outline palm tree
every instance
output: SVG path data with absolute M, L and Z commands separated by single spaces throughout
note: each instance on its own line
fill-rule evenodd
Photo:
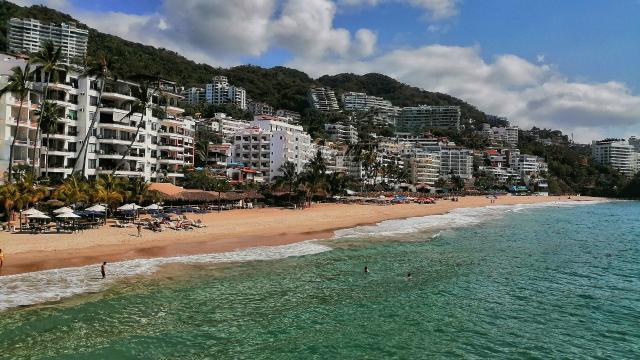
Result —
M 77 175 L 73 175 L 66 178 L 62 185 L 54 192 L 53 197 L 64 202 L 67 205 L 83 202 L 87 202 L 90 198 L 91 188 L 88 182 L 83 178 Z
M 66 69 L 66 65 L 62 64 L 62 51 L 61 47 L 56 47 L 52 41 L 49 40 L 44 42 L 40 51 L 31 56 L 30 62 L 37 65 L 36 67 L 36 71 L 44 71 L 46 75 L 45 84 L 43 90 L 43 101 L 41 102 L 40 111 L 41 114 L 45 113 L 46 106 L 52 104 L 46 101 L 49 85 L 51 81 L 58 82 L 58 74 L 57 70 L 61 68 Z M 36 158 L 36 150 L 39 134 L 41 129 L 41 125 L 39 120 L 36 131 L 36 140 L 33 147 L 34 159 Z M 35 173 L 35 166 L 33 170 Z
M 305 166 L 306 170 L 314 177 L 324 177 L 326 174 L 327 165 L 326 167 L 326 161 L 323 156 L 321 150 L 318 149 L 315 155 L 308 162 Z
M 8 78 L 8 83 L 4 88 L 0 90 L 0 96 L 10 93 L 18 96 L 20 102 L 17 120 L 16 121 L 16 130 L 10 146 L 9 156 L 8 177 L 7 181 L 10 183 L 13 181 L 12 174 L 14 155 L 14 151 L 19 128 L 25 98 L 28 96 L 30 90 L 32 77 L 33 77 L 33 72 L 30 68 L 30 64 L 28 62 L 25 66 L 24 70 L 18 66 L 11 69 L 11 74 Z
M 157 87 L 153 88 L 150 82 L 144 81 L 138 87 L 134 87 L 132 94 L 136 99 L 125 103 L 131 106 L 129 113 L 124 117 L 130 117 L 138 113 L 140 114 L 140 120 L 136 128 L 136 131 L 131 141 L 122 153 L 122 156 L 112 171 L 113 176 L 125 161 L 126 156 L 128 156 L 133 145 L 137 139 L 139 132 L 145 125 L 144 117 L 148 109 L 164 114 L 164 110 L 160 106 L 153 104 L 153 96 L 157 94 L 158 90 Z
M 328 185 L 324 177 L 315 176 L 309 172 L 305 172 L 301 177 L 299 182 L 299 186 L 300 190 L 304 193 L 305 199 L 309 207 L 311 207 L 311 202 L 314 195 L 320 192 L 326 192 L 328 188 Z
M 151 194 L 149 190 L 150 184 L 141 178 L 136 178 L 129 181 L 126 185 L 126 196 L 129 200 L 140 204 L 144 202 L 149 199 Z
M 39 126 L 42 130 L 43 134 L 46 134 L 46 144 L 45 167 L 45 177 L 49 178 L 48 177 L 48 171 L 49 167 L 48 156 L 50 144 L 50 135 L 56 131 L 57 127 L 57 122 L 61 117 L 64 112 L 64 107 L 48 101 L 44 101 L 48 104 L 44 104 L 38 112 L 39 116 Z
M 212 191 L 214 191 L 218 192 L 218 212 L 222 211 L 221 210 L 221 194 L 223 191 L 227 191 L 231 189 L 231 185 L 229 183 L 226 179 L 216 178 L 215 178 L 211 180 L 209 185 Z
M 278 169 L 283 174 L 276 179 L 276 184 L 279 185 L 285 184 L 288 185 L 289 191 L 289 203 L 291 203 L 291 198 L 294 186 L 296 185 L 299 180 L 299 176 L 296 167 L 294 163 L 290 161 L 287 161 L 281 165 Z
M 28 195 L 24 194 L 18 185 L 13 183 L 9 183 L 0 187 L 0 195 L 7 218 L 7 223 L 11 225 L 11 220 L 12 220 L 15 209 L 21 210 L 25 207 L 29 200 Z
M 107 174 L 99 177 L 96 182 L 94 200 L 100 202 L 106 203 L 109 211 L 113 210 L 116 206 L 124 201 L 125 193 L 123 190 L 124 182 L 121 178 L 113 176 L 112 174 Z
M 94 77 L 100 84 L 95 112 L 93 114 L 90 125 L 89 125 L 74 165 L 72 175 L 76 173 L 78 167 L 81 166 L 81 174 L 84 178 L 85 172 L 84 174 L 85 169 L 84 165 L 86 161 L 89 139 L 97 121 L 100 110 L 103 92 L 106 80 L 109 79 L 117 80 L 117 78 L 113 71 L 113 59 L 105 55 L 99 55 L 98 57 L 90 61 L 82 75 L 84 77 Z

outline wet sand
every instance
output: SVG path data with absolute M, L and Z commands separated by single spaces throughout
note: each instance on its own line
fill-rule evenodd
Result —
M 261 246 L 285 245 L 305 240 L 331 237 L 335 230 L 377 223 L 386 220 L 441 214 L 456 208 L 538 203 L 560 201 L 559 197 L 518 197 L 506 196 L 498 198 L 493 205 L 487 197 L 461 197 L 458 202 L 443 200 L 428 205 L 412 204 L 390 205 L 384 206 L 372 205 L 316 204 L 306 210 L 295 210 L 275 208 L 236 210 L 201 215 L 189 214 L 189 218 L 202 220 L 208 227 L 187 231 L 166 230 L 160 233 L 143 230 L 143 237 L 139 238 L 135 227 L 117 228 L 110 225 L 74 234 L 20 234 L 0 233 L 0 247 L 5 251 L 5 265 L 0 274 L 5 275 L 50 269 L 69 267 L 142 258 L 162 257 L 224 252 Z M 587 201 L 600 199 L 585 197 L 573 197 L 570 201 Z M 569 201 L 565 196 L 561 201 Z

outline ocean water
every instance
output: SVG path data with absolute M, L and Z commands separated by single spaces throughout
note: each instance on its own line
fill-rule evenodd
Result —
M 130 261 L 110 265 L 111 279 L 105 282 L 95 279 L 95 267 L 56 270 L 0 278 L 0 359 L 318 359 L 511 358 L 640 359 L 640 202 L 607 202 L 603 203 L 508 206 L 459 210 L 447 215 L 393 221 L 338 232 L 334 238 L 279 247 L 179 258 Z M 370 274 L 363 273 L 363 266 L 369 266 Z

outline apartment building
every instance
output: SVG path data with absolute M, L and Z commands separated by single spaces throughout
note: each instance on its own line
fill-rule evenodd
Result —
M 637 154 L 635 151 L 635 147 L 628 142 L 622 139 L 604 139 L 606 140 L 592 142 L 592 156 L 594 160 L 601 165 L 610 166 L 616 169 L 627 176 L 633 176 L 638 170 Z
M 129 101 L 135 100 L 130 90 L 137 84 L 125 81 L 106 81 L 99 111 L 98 110 L 98 90 L 101 86 L 96 79 L 82 77 L 77 72 L 60 70 L 58 74 L 59 83 L 50 83 L 47 98 L 62 109 L 61 117 L 57 120 L 55 130 L 49 135 L 49 143 L 43 135 L 36 139 L 37 118 L 36 113 L 40 108 L 44 74 L 37 74 L 33 86 L 34 91 L 29 94 L 22 113 L 18 114 L 19 105 L 14 94 L 7 94 L 0 99 L 0 163 L 3 171 L 7 171 L 9 148 L 15 133 L 17 140 L 15 164 L 33 165 L 42 173 L 48 170 L 50 178 L 66 178 L 75 170 L 84 172 L 86 176 L 92 178 L 98 175 L 111 173 L 125 154 L 124 160 L 114 175 L 129 177 L 141 177 L 147 180 L 174 179 L 183 176 L 181 168 L 193 165 L 195 123 L 191 120 L 181 118 L 182 109 L 177 106 L 182 97 L 169 91 L 175 91 L 175 84 L 164 81 L 156 85 L 163 90 L 163 97 L 153 96 L 152 103 L 165 109 L 166 115 L 159 119 L 149 107 L 144 114 L 137 113 L 127 117 L 130 107 Z M 0 88 L 6 84 L 8 70 L 7 66 L 13 62 L 0 63 Z M 89 130 L 94 114 L 98 111 L 96 126 Z M 88 143 L 82 146 L 88 132 Z M 21 119 L 19 127 L 16 122 L 19 114 Z M 132 148 L 127 153 L 127 147 L 133 142 Z
M 207 161 L 206 159 L 207 166 L 216 167 L 226 167 L 230 162 L 232 155 L 232 143 L 227 143 L 217 144 L 209 143 L 207 147 Z
M 325 87 L 316 87 L 310 89 L 308 95 L 309 103 L 317 110 L 325 112 L 338 111 L 339 107 L 335 93 L 331 88 Z
M 243 110 L 247 110 L 247 97 L 246 90 L 243 88 L 230 85 L 226 76 L 213 76 L 212 83 L 206 84 L 205 91 L 205 98 L 207 102 L 215 105 L 230 104 L 234 104 Z
M 439 177 L 440 171 L 440 154 L 438 153 L 426 151 L 416 148 L 405 154 L 405 163 L 410 175 L 410 182 L 418 187 L 433 186 Z
M 513 159 L 511 168 L 516 171 L 523 176 L 536 175 L 547 171 L 547 167 L 545 162 L 540 158 L 536 156 L 532 155 L 523 154 Z
M 61 48 L 63 57 L 67 64 L 76 59 L 82 59 L 86 58 L 88 38 L 88 30 L 77 28 L 75 23 L 62 23 L 58 24 L 50 23 L 43 23 L 38 20 L 28 18 L 24 19 L 16 18 L 11 18 L 8 25 L 7 40 L 7 47 L 9 52 L 16 53 L 25 53 L 27 54 L 37 52 L 42 49 L 42 44 L 46 41 L 52 41 L 56 46 Z
M 242 163 L 261 173 L 263 177 L 269 181 L 273 181 L 275 177 L 282 175 L 279 169 L 285 162 L 289 161 L 295 163 L 297 171 L 302 171 L 306 163 L 311 156 L 311 137 L 299 126 L 280 121 L 260 119 L 252 121 L 251 126 L 236 133 L 233 140 L 232 155 L 234 163 Z
M 311 146 L 311 153 L 313 157 L 319 150 L 321 152 L 322 156 L 325 161 L 327 174 L 338 173 L 347 174 L 348 172 L 346 158 L 346 147 L 340 144 L 330 143 L 326 143 L 325 145 L 313 144 Z
M 514 147 L 517 147 L 518 143 L 518 137 L 519 129 L 517 126 L 503 127 L 489 127 L 488 124 L 483 124 L 482 134 L 494 145 L 503 144 Z
M 473 178 L 473 151 L 469 149 L 457 147 L 444 147 L 440 152 L 440 176 L 444 178 L 448 178 L 452 176 L 457 176 L 465 180 L 469 180 Z
M 419 105 L 421 106 L 408 107 L 402 108 L 397 124 L 399 131 L 420 132 L 430 128 L 451 128 L 458 129 L 460 125 L 460 120 L 461 112 L 459 106 L 435 106 Z
M 250 112 L 254 115 L 274 115 L 274 108 L 266 103 L 262 102 L 253 102 L 253 101 L 249 103 L 248 108 L 249 112 Z
M 291 119 L 290 123 L 297 124 L 299 124 L 301 120 L 301 116 L 300 113 L 293 111 L 284 109 L 280 109 L 276 111 L 275 115 L 279 117 L 283 117 Z
M 354 144 L 358 142 L 358 133 L 357 129 L 353 126 L 348 124 L 343 124 L 338 123 L 334 124 L 325 124 L 325 131 L 329 137 L 333 142 L 340 142 L 346 144 Z
M 206 130 L 220 134 L 225 141 L 231 141 L 235 133 L 251 126 L 248 121 L 235 119 L 224 113 L 215 113 L 213 118 L 198 119 L 197 128 L 206 128 Z
M 191 105 L 195 105 L 201 103 L 205 103 L 207 100 L 206 95 L 206 91 L 202 88 L 192 87 L 187 89 L 183 89 L 180 94 L 183 96 L 183 100 L 185 104 Z

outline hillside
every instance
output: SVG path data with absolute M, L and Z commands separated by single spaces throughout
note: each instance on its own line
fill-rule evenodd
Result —
M 462 107 L 463 118 L 471 118 L 481 121 L 485 121 L 485 114 L 461 100 L 445 94 L 431 92 L 412 87 L 380 74 L 369 74 L 362 76 L 347 74 L 324 76 L 316 81 L 303 72 L 283 67 L 276 67 L 267 69 L 256 66 L 246 65 L 224 69 L 194 62 L 173 51 L 132 42 L 93 29 L 77 21 L 71 16 L 43 6 L 21 7 L 5 0 L 0 0 L 0 49 L 6 49 L 6 40 L 7 24 L 11 17 L 29 17 L 48 22 L 76 22 L 78 27 L 89 29 L 90 33 L 88 48 L 89 57 L 104 52 L 116 59 L 117 71 L 122 78 L 143 74 L 158 76 L 175 81 L 184 86 L 200 86 L 208 82 L 213 75 L 226 75 L 232 84 L 246 88 L 250 98 L 268 103 L 277 108 L 284 108 L 303 112 L 309 108 L 306 100 L 307 90 L 310 86 L 321 84 L 335 88 L 338 92 L 345 91 L 362 91 L 389 99 L 395 105 L 402 106 L 422 104 L 433 105 L 458 105 Z

